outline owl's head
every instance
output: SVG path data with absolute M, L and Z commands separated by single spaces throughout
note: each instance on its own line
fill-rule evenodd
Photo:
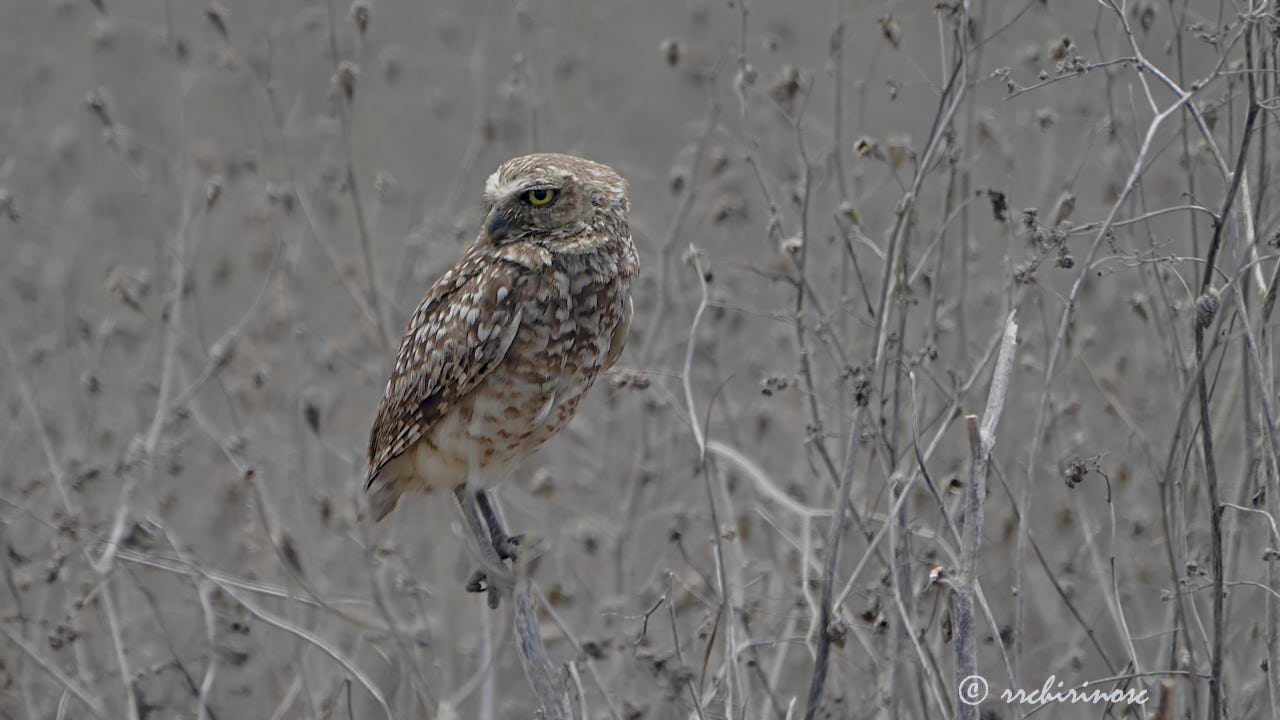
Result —
M 626 237 L 629 205 L 625 180 L 610 167 L 572 155 L 552 153 L 538 153 L 514 158 L 502 164 L 486 181 L 484 196 L 486 218 L 482 231 L 494 245 L 533 240 L 556 242 L 597 242 Z

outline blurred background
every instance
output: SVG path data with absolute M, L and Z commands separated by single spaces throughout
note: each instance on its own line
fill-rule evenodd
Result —
M 357 515 L 368 429 L 402 329 L 422 294 L 477 233 L 483 179 L 504 159 L 535 150 L 573 152 L 614 166 L 629 180 L 641 269 L 629 348 L 568 426 L 503 487 L 507 524 L 530 535 L 544 640 L 556 662 L 573 662 L 589 718 L 801 717 L 813 678 L 829 528 L 846 468 L 854 480 L 833 585 L 830 666 L 817 717 L 952 717 L 958 712 L 950 600 L 971 457 L 963 413 L 982 414 L 1005 321 L 1015 310 L 1020 337 L 988 478 L 979 583 L 988 608 L 975 623 L 979 670 L 992 686 L 982 717 L 1020 717 L 997 693 L 1056 679 L 1149 691 L 1147 706 L 1089 706 L 1089 717 L 1204 717 L 1215 671 L 1235 718 L 1276 712 L 1275 534 L 1267 324 L 1276 216 L 1269 194 L 1274 9 L 1205 2 L 810 2 L 242 1 L 12 0 L 0 35 L 0 314 L 0 718 L 530 718 L 536 705 L 512 645 L 509 605 L 494 614 L 462 587 L 471 569 L 447 495 L 414 495 L 375 528 Z M 1262 106 L 1217 259 L 1221 313 L 1205 311 L 1214 453 L 1203 452 L 1192 337 L 1205 259 L 1242 145 L 1250 98 Z M 1222 515 L 1223 570 L 1214 574 L 1210 466 Z M 1038 717 L 1081 718 L 1081 706 L 1048 705 Z M 1183 111 L 1170 84 L 1197 90 Z M 1227 595 L 1223 618 L 1214 620 L 1213 593 Z M 1251 90 L 1242 68 L 1268 68 Z

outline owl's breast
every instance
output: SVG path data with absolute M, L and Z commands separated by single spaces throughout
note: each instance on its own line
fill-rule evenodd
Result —
M 490 374 L 472 396 L 470 430 L 474 439 L 494 449 L 483 464 L 516 462 L 534 451 L 574 417 L 577 407 L 606 364 L 618 325 L 623 322 L 629 295 L 628 282 L 591 273 L 556 268 L 524 288 L 521 325 L 502 363 Z

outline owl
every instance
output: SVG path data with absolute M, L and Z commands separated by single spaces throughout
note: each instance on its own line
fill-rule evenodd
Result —
M 379 520 L 392 511 L 405 491 L 437 488 L 453 491 L 474 531 L 487 530 L 500 559 L 514 556 L 511 543 L 489 502 L 488 491 L 569 422 L 598 375 L 616 362 L 624 346 L 632 315 L 630 287 L 638 268 L 638 256 L 629 231 L 627 183 L 610 167 L 571 155 L 538 152 L 506 161 L 486 180 L 483 197 L 484 220 L 480 232 L 458 262 L 434 283 L 411 317 L 370 433 L 365 484 L 372 516 Z

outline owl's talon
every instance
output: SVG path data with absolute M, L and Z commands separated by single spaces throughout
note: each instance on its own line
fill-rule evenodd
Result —
M 508 560 L 517 561 L 517 556 L 516 549 L 523 537 L 523 535 L 508 536 L 505 532 L 498 531 L 493 534 L 492 541 L 496 552 L 501 560 Z
M 517 560 L 516 549 L 524 535 L 509 535 L 506 530 L 493 506 L 487 491 L 482 489 L 477 491 L 475 496 L 480 513 L 489 532 L 492 547 L 500 560 Z
M 477 569 L 471 575 L 466 585 L 466 591 L 473 593 L 487 593 L 487 605 L 491 610 L 495 610 L 499 608 L 501 597 L 501 591 L 497 586 L 489 582 L 485 571 Z

